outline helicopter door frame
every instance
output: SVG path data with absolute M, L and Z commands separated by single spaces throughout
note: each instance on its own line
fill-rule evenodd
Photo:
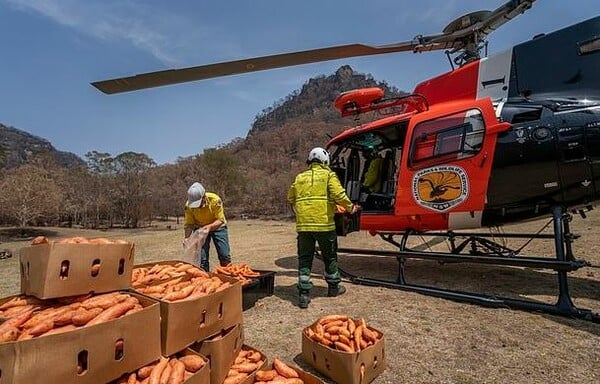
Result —
M 402 160 L 403 170 L 400 175 L 400 187 L 397 195 L 396 214 L 412 216 L 412 222 L 409 226 L 419 231 L 446 229 L 478 228 L 481 224 L 481 217 L 485 204 L 493 157 L 498 133 L 508 130 L 511 124 L 499 122 L 490 98 L 438 104 L 427 111 L 414 115 L 409 122 L 404 153 Z

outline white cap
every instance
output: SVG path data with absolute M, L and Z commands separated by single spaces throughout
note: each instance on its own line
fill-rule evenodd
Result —
M 189 188 L 187 192 L 188 199 L 187 204 L 189 208 L 197 208 L 201 205 L 203 196 L 205 195 L 205 189 L 202 184 L 198 182 L 194 182 Z

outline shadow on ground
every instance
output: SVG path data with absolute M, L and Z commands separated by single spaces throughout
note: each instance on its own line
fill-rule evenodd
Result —
M 406 281 L 412 284 L 465 292 L 552 304 L 556 303 L 558 291 L 557 274 L 552 271 L 539 269 L 484 265 L 469 263 L 449 263 L 441 264 L 435 261 L 409 260 L 405 266 Z M 398 270 L 398 262 L 393 257 L 362 256 L 339 254 L 339 267 L 356 276 L 375 278 L 390 281 L 396 281 Z M 590 309 L 598 314 L 600 307 L 600 281 L 569 275 L 569 292 L 577 307 Z M 592 323 L 548 314 L 541 314 L 549 319 L 600 336 L 600 328 Z M 297 256 L 286 256 L 275 260 L 275 264 L 287 271 L 277 271 L 278 275 L 297 277 Z M 276 287 L 276 295 L 297 305 L 297 286 Z M 322 277 L 324 263 L 315 257 L 313 264 L 313 281 Z M 314 296 L 326 296 L 326 288 L 315 286 Z

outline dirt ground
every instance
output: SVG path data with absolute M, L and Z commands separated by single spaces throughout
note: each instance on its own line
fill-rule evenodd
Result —
M 296 249 L 293 223 L 268 221 L 233 221 L 228 224 L 234 262 L 247 262 L 255 269 L 277 271 L 274 295 L 259 301 L 256 306 L 244 312 L 245 342 L 265 352 L 269 358 L 278 357 L 312 371 L 301 359 L 301 329 L 323 315 L 339 313 L 364 318 L 371 325 L 385 334 L 387 370 L 372 383 L 552 383 L 556 382 L 585 383 L 600 382 L 600 324 L 537 313 L 483 307 L 396 290 L 346 284 L 349 292 L 337 298 L 326 298 L 326 285 L 322 277 L 322 263 L 315 259 L 313 299 L 307 311 L 296 307 Z M 412 282 L 542 301 L 551 303 L 555 301 L 556 276 L 548 271 L 528 268 L 500 267 L 465 264 L 445 264 L 423 261 L 410 261 L 407 266 L 407 278 Z M 595 265 L 569 273 L 570 292 L 577 306 L 600 312 L 600 211 L 592 211 L 584 221 L 576 216 L 572 224 L 573 231 L 582 236 L 574 244 L 574 255 Z M 172 223 L 160 223 L 151 229 L 96 231 L 45 227 L 44 233 L 52 238 L 78 235 L 128 239 L 136 243 L 136 263 L 180 258 L 182 229 Z M 5 296 L 19 292 L 18 250 L 29 242 L 7 239 L 8 229 L 0 230 L 0 250 L 7 249 L 14 253 L 14 257 L 0 261 L 0 295 Z M 397 263 L 395 258 L 340 256 L 341 267 L 360 275 L 395 278 Z M 379 249 L 394 249 L 377 238 L 361 232 L 340 239 L 340 246 Z M 535 240 L 521 253 L 528 255 L 550 255 L 554 245 L 543 240 Z M 536 232 L 547 220 L 541 220 L 503 228 L 505 232 L 527 231 Z M 517 249 L 526 240 L 516 240 L 509 243 Z M 218 262 L 212 248 L 211 267 Z

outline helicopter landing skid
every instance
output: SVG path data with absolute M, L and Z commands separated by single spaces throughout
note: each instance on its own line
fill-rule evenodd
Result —
M 339 248 L 338 252 L 353 255 L 369 255 L 395 257 L 399 263 L 398 275 L 395 281 L 358 276 L 339 268 L 341 275 L 355 284 L 384 287 L 410 291 L 437 297 L 492 307 L 503 307 L 522 310 L 537 311 L 554 315 L 577 318 L 600 324 L 600 314 L 584 309 L 577 308 L 572 301 L 569 293 L 567 273 L 589 265 L 586 261 L 575 259 L 572 253 L 571 243 L 578 237 L 570 232 L 569 223 L 571 216 L 560 207 L 555 207 L 553 211 L 554 234 L 505 234 L 500 237 L 507 238 L 532 238 L 554 239 L 556 258 L 517 256 L 520 250 L 513 250 L 488 238 L 492 235 L 476 233 L 456 233 L 451 231 L 434 235 L 445 237 L 450 243 L 450 252 L 438 252 L 412 249 L 407 247 L 408 237 L 413 236 L 435 236 L 431 234 L 421 234 L 412 232 L 394 233 L 379 233 L 382 239 L 398 247 L 398 251 Z M 512 266 L 554 270 L 558 277 L 558 297 L 555 305 L 529 300 L 522 300 L 470 292 L 466 292 L 408 283 L 404 272 L 406 259 L 416 259 L 435 260 L 441 263 L 462 262 L 507 266 Z M 402 234 L 400 243 L 393 238 Z M 467 239 L 457 243 L 458 237 Z

